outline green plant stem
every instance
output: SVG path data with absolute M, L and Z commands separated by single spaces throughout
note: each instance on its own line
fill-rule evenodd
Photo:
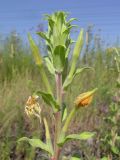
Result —
M 62 103 L 62 74 L 61 73 L 57 73 L 56 76 L 56 87 L 57 97 L 57 101 L 60 107 Z
M 75 114 L 78 109 L 78 108 L 74 106 L 69 115 L 65 122 L 65 123 L 62 130 L 64 134 L 65 133 L 66 133 L 68 129 L 69 125 Z
M 60 73 L 56 73 L 56 88 L 57 100 L 58 104 L 60 107 L 58 112 L 56 113 L 55 114 L 55 130 L 54 143 L 54 147 L 55 157 L 54 155 L 55 159 L 56 160 L 60 159 L 59 158 L 60 152 L 61 151 L 57 144 L 58 139 L 61 131 L 61 113 L 60 109 L 62 104 L 62 74 Z

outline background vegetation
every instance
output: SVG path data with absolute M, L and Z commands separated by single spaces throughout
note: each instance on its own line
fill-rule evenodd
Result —
M 40 127 L 36 119 L 29 120 L 26 116 L 24 112 L 24 108 L 27 98 L 31 95 L 33 91 L 40 88 L 44 89 L 41 80 L 38 69 L 36 67 L 33 61 L 30 50 L 28 46 L 24 44 L 19 36 L 15 36 L 15 32 L 12 32 L 4 41 L 1 48 L 0 53 L 0 160 L 32 160 L 47 159 L 46 154 L 41 151 L 42 150 L 36 149 L 35 151 L 28 145 L 27 149 L 21 144 L 17 144 L 18 139 L 23 136 L 33 137 L 40 136 L 44 141 L 44 129 L 42 125 Z M 66 99 L 69 107 L 72 107 L 73 102 L 75 97 L 81 92 L 86 91 L 92 88 L 98 87 L 98 90 L 91 106 L 86 109 L 82 109 L 76 116 L 74 120 L 71 125 L 72 132 L 76 133 L 81 131 L 96 131 L 96 137 L 86 142 L 73 142 L 69 145 L 68 145 L 66 150 L 64 151 L 66 155 L 77 155 L 86 160 L 91 160 L 103 157 L 110 151 L 109 147 L 104 147 L 106 146 L 101 139 L 105 138 L 105 132 L 110 126 L 106 123 L 104 119 L 109 115 L 109 107 L 111 103 L 117 101 L 116 97 L 113 95 L 116 85 L 117 71 L 114 59 L 115 52 L 112 48 L 108 48 L 104 46 L 99 36 L 94 36 L 91 32 L 89 27 L 85 35 L 90 39 L 86 38 L 86 46 L 84 46 L 83 52 L 79 61 L 79 66 L 89 66 L 94 68 L 94 71 L 87 71 L 76 77 L 74 81 L 67 94 Z M 42 101 L 40 101 L 43 110 L 46 115 L 50 112 L 49 108 L 45 107 Z M 42 43 L 41 39 L 39 45 L 42 51 L 45 56 L 45 50 L 43 42 Z M 54 84 L 51 75 L 48 75 L 52 86 Z M 34 129 L 37 132 L 33 133 Z M 116 157 L 115 153 L 112 154 Z M 32 127 L 36 125 L 36 128 Z M 118 129 L 120 126 L 117 125 Z

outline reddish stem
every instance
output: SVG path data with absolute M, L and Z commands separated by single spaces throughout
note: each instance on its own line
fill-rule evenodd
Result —
M 54 150 L 55 154 L 52 160 L 58 160 L 60 155 L 60 152 L 61 150 L 57 144 L 58 139 L 60 134 L 61 128 L 61 111 L 57 111 L 59 112 L 55 113 L 55 127 L 54 142 Z M 60 108 L 59 109 L 61 108 L 62 100 L 62 74 L 60 73 L 56 73 L 56 87 L 57 101 Z

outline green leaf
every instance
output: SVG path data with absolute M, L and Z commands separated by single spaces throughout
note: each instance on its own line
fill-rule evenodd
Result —
M 64 46 L 60 45 L 58 45 L 57 47 L 56 45 L 53 55 L 53 62 L 54 68 L 55 68 L 57 72 L 62 72 L 64 68 L 65 62 L 65 56 L 66 50 Z
M 102 157 L 104 158 L 101 158 L 101 160 L 110 160 L 106 157 Z
M 44 58 L 45 62 L 45 63 L 49 71 L 52 75 L 55 75 L 55 69 L 52 63 L 49 58 L 50 57 L 46 57 Z
M 62 160 L 81 160 L 81 158 L 75 157 L 71 157 L 71 159 L 68 155 L 68 157 L 64 156 L 63 155 Z
M 120 136 L 117 136 L 116 139 L 118 141 L 120 141 Z
M 85 67 L 81 68 L 78 68 L 75 72 L 71 77 L 69 76 L 67 77 L 63 85 L 64 90 L 66 90 L 73 81 L 76 76 L 81 73 L 85 70 L 88 69 L 92 69 L 93 71 L 93 68 L 91 67 Z
M 84 133 L 77 134 L 73 134 L 69 135 L 66 137 L 68 141 L 69 140 L 73 140 L 71 139 L 78 140 L 86 140 L 94 136 L 96 134 L 93 132 L 82 132 Z
M 69 77 L 72 77 L 76 69 L 77 62 L 79 58 L 79 56 L 83 46 L 83 29 L 81 29 L 80 33 L 76 42 L 73 52 L 72 61 L 71 68 L 69 73 Z
M 75 20 L 78 20 L 75 18 L 72 18 L 67 22 L 68 24 Z
M 48 124 L 46 119 L 44 117 L 43 121 L 44 121 L 45 128 L 46 142 L 46 143 L 51 151 L 52 155 L 54 154 L 53 149 L 53 148 L 50 135 Z
M 75 73 L 75 76 L 80 73 L 87 69 L 90 69 L 94 71 L 95 70 L 91 67 L 85 67 L 81 68 L 78 68 Z
M 39 68 L 39 69 L 43 82 L 44 83 L 46 88 L 48 92 L 52 93 L 50 85 L 47 77 L 45 71 L 43 67 L 43 62 L 42 57 L 40 53 L 39 49 L 33 40 L 30 34 L 28 34 L 28 37 L 30 45 L 34 59 L 36 64 Z
M 19 139 L 18 142 L 24 141 L 29 143 L 32 147 L 36 148 L 40 148 L 48 152 L 52 155 L 53 153 L 52 154 L 51 150 L 48 145 L 44 143 L 39 139 L 30 139 L 26 137 L 23 137 Z
M 55 21 L 51 19 L 49 19 L 49 27 L 52 29 L 54 27 Z
M 30 45 L 32 52 L 33 56 L 35 60 L 36 65 L 41 66 L 42 64 L 42 57 L 40 53 L 39 49 L 33 40 L 30 34 L 31 33 L 28 33 L 28 37 Z
M 66 28 L 63 32 L 63 34 L 66 34 L 66 37 L 69 35 L 70 31 L 73 27 L 79 27 L 76 25 L 70 25 L 70 26 Z
M 70 160 L 65 156 L 64 157 L 63 155 L 62 160 Z
M 95 132 L 83 132 L 79 134 L 72 134 L 65 137 L 63 136 L 65 135 L 61 133 L 61 135 L 64 135 L 62 136 L 61 136 L 60 141 L 58 143 L 59 147 L 60 146 L 64 145 L 67 141 L 72 140 L 87 140 L 95 135 Z
M 115 146 L 111 146 L 111 149 L 113 153 L 118 155 L 119 153 L 119 149 Z
M 71 157 L 70 160 L 81 160 L 81 158 L 75 157 Z
M 67 115 L 67 108 L 65 104 L 63 104 L 62 113 L 62 121 L 64 121 L 66 119 Z
M 35 95 L 42 96 L 43 99 L 46 104 L 48 104 L 48 105 L 53 107 L 53 109 L 59 109 L 59 106 L 54 98 L 51 94 L 40 91 L 38 91 L 33 94 Z
M 38 35 L 50 43 L 50 41 L 46 34 L 43 32 L 37 32 Z

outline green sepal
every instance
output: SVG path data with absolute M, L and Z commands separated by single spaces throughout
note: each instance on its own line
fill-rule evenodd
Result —
M 25 137 L 23 137 L 19 139 L 18 142 L 20 142 L 24 141 L 29 143 L 32 147 L 37 148 L 41 148 L 41 149 L 46 151 L 50 154 L 53 155 L 53 152 L 52 154 L 51 150 L 48 145 L 44 143 L 39 139 L 32 139 Z
M 71 140 L 87 140 L 95 135 L 95 132 L 83 132 L 79 134 L 72 134 L 67 136 L 66 137 L 64 133 L 61 133 L 61 136 L 58 143 L 59 146 L 62 146 L 67 142 Z
M 56 71 L 57 72 L 62 72 L 64 68 L 65 62 L 65 58 L 66 60 L 65 56 L 66 52 L 66 48 L 64 46 L 60 45 L 59 45 L 55 47 L 53 55 L 53 64 Z

